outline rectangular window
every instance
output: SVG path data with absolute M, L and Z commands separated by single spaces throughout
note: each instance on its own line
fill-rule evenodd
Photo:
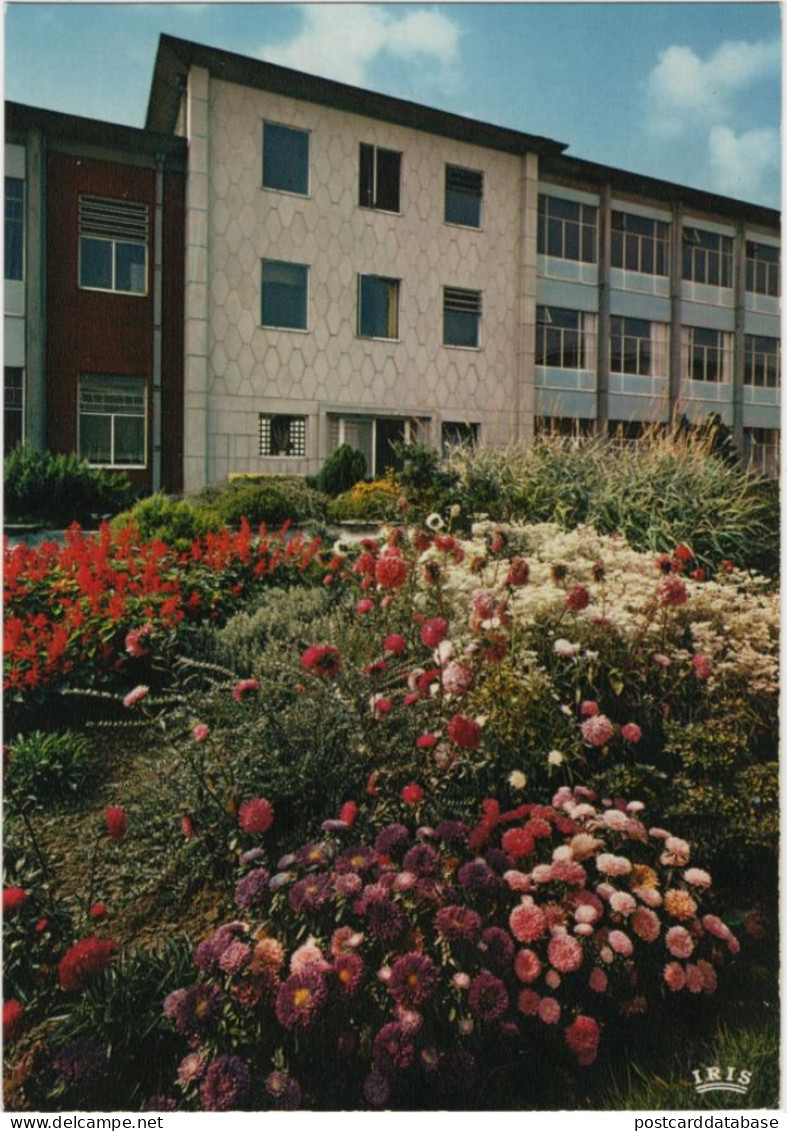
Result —
M 482 306 L 482 296 L 480 291 L 444 287 L 443 341 L 445 345 L 459 346 L 475 348 L 479 347 Z
M 363 337 L 389 339 L 398 339 L 399 280 L 367 275 L 360 275 L 359 280 L 359 335 Z
M 4 450 L 6 454 L 23 441 L 24 432 L 23 420 L 24 412 L 24 372 L 22 368 L 14 367 L 5 367 L 4 372 Z
M 651 323 L 645 320 L 612 316 L 610 322 L 610 370 L 614 373 L 648 376 L 652 374 Z
M 307 325 L 308 266 L 280 261 L 263 259 L 261 288 L 262 296 L 261 320 L 264 327 L 305 330 Z
M 5 251 L 4 255 L 5 265 L 4 279 L 21 281 L 23 277 L 24 251 L 24 182 L 22 178 L 5 177 L 5 220 L 4 229 Z
M 731 334 L 716 330 L 696 327 L 684 327 L 684 351 L 686 358 L 686 376 L 692 381 L 713 383 L 720 382 L 727 383 L 731 381 L 732 352 L 730 348 Z
M 538 196 L 538 253 L 555 258 L 591 263 L 597 263 L 597 219 L 598 211 L 596 207 L 542 194 Z
M 536 365 L 564 369 L 588 369 L 596 367 L 592 355 L 592 335 L 589 324 L 595 316 L 564 308 L 538 306 L 537 310 Z
M 360 143 L 359 205 L 362 207 L 397 213 L 400 211 L 400 191 L 401 153 L 367 144 Z
M 669 223 L 645 218 L 629 213 L 613 211 L 611 218 L 611 267 L 632 272 L 653 275 L 667 276 L 669 270 Z
M 446 454 L 455 449 L 465 447 L 475 447 L 478 441 L 479 423 L 457 422 L 442 422 L 441 434 L 442 450 Z
M 683 243 L 683 279 L 691 282 L 731 288 L 733 284 L 733 242 L 730 237 L 691 227 L 684 227 L 682 235 Z
M 83 375 L 79 380 L 79 454 L 91 464 L 121 467 L 144 467 L 146 463 L 146 383 L 142 377 Z
M 128 201 L 85 196 L 79 197 L 79 284 L 81 288 L 144 295 L 147 291 L 147 249 L 149 230 L 149 210 L 147 205 Z
M 273 415 L 259 414 L 259 455 L 267 457 L 306 457 L 306 416 Z
M 773 246 L 747 241 L 746 248 L 746 291 L 774 297 L 780 297 L 780 249 Z
M 303 130 L 270 122 L 263 122 L 263 157 L 262 180 L 263 187 L 308 196 L 309 188 L 309 133 Z
M 445 222 L 468 227 L 481 228 L 481 205 L 483 193 L 483 173 L 451 165 L 446 165 L 445 184 Z
M 744 385 L 766 388 L 780 388 L 780 341 L 776 338 L 754 335 L 745 335 L 745 356 Z
M 778 429 L 753 428 L 744 428 L 743 434 L 744 460 L 749 470 L 771 477 L 778 477 L 779 473 L 780 451 L 780 433 Z

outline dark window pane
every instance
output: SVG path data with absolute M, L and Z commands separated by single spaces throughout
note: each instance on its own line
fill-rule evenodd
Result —
M 114 464 L 144 464 L 144 443 L 145 421 L 143 416 L 133 417 L 116 416 L 115 421 L 115 441 Z
M 80 240 L 80 286 L 88 288 L 112 289 L 112 268 L 113 242 L 105 240 L 100 240 L 83 236 Z
M 478 228 L 481 222 L 482 177 L 479 173 L 473 175 L 477 180 L 475 184 L 469 176 L 463 179 L 452 173 L 450 165 L 446 172 L 446 185 L 445 218 L 447 222 Z M 541 220 L 539 216 L 539 251 L 541 243 Z
M 596 263 L 596 228 L 585 225 L 582 229 L 582 255 L 581 257 L 583 262 L 592 263 Z
M 710 251 L 706 253 L 708 257 L 708 283 L 712 285 L 718 286 L 720 281 L 719 266 L 719 258 L 718 253 Z
M 613 230 L 611 234 L 611 265 L 616 268 L 623 268 L 623 244 L 624 236 L 622 232 Z
M 549 212 L 551 216 L 577 221 L 580 219 L 580 205 L 574 202 L 555 197 L 549 198 Z
M 554 257 L 563 258 L 563 224 L 558 220 L 550 219 L 548 223 L 548 241 L 547 254 Z
M 562 338 L 560 330 L 549 326 L 546 332 L 546 366 L 561 368 L 562 366 L 561 348 Z
M 376 149 L 377 163 L 377 189 L 375 207 L 382 210 L 398 212 L 400 208 L 400 175 L 401 153 L 384 149 Z
M 624 238 L 624 260 L 626 270 L 637 272 L 639 269 L 639 243 L 636 235 L 626 234 Z
M 360 334 L 365 337 L 394 338 L 397 334 L 397 313 L 396 309 L 397 291 L 395 281 L 372 276 L 360 276 Z
M 307 290 L 308 268 L 302 265 L 264 260 L 262 266 L 262 322 L 264 326 L 300 329 L 307 329 Z
M 20 178 L 5 177 L 5 223 L 4 227 L 5 249 L 4 255 L 5 265 L 4 278 L 10 280 L 22 280 L 23 276 L 24 212 L 24 181 Z
M 116 263 L 115 290 L 135 293 L 146 293 L 146 250 L 145 245 L 119 242 L 115 245 Z
M 110 416 L 89 415 L 84 414 L 80 415 L 80 455 L 91 463 L 102 464 L 111 464 L 111 425 L 112 421 Z
M 478 347 L 478 338 L 479 318 L 477 314 L 445 311 L 444 316 L 444 343 L 450 345 L 472 347 Z
M 361 142 L 359 160 L 359 206 L 369 208 L 373 207 L 374 195 L 374 147 Z
M 564 258 L 571 260 L 578 261 L 580 257 L 579 228 L 578 224 L 568 222 L 564 225 L 565 235 L 565 239 Z
M 654 274 L 654 246 L 653 241 L 647 238 L 642 238 L 640 246 L 640 266 L 639 270 L 644 274 Z
M 309 173 L 309 134 L 304 131 L 266 122 L 263 126 L 263 187 L 298 193 L 304 195 L 308 193 Z
M 538 219 L 537 250 L 538 254 L 543 255 L 547 255 L 547 221 L 545 216 L 540 213 Z
M 698 247 L 695 251 L 695 282 L 704 284 L 707 280 L 707 250 Z

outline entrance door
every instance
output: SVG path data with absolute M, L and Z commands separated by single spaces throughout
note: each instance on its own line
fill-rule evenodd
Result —
M 393 444 L 398 441 L 404 441 L 406 424 L 405 419 L 378 417 L 376 423 L 376 446 L 375 477 L 382 477 L 388 469 L 401 470 L 404 462 L 394 453 Z

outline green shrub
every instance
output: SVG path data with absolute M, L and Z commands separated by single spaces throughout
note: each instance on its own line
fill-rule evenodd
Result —
M 15 799 L 34 804 L 44 804 L 78 799 L 94 770 L 96 758 L 93 746 L 86 737 L 75 732 L 49 733 L 37 730 L 16 738 L 10 747 L 6 778 L 6 792 Z
M 133 524 L 137 527 L 142 540 L 147 541 L 158 539 L 176 548 L 186 548 L 195 538 L 202 537 L 210 531 L 219 530 L 223 522 L 217 513 L 206 507 L 196 505 L 186 500 L 173 499 L 161 493 L 156 493 L 136 503 L 132 509 L 118 516 L 112 523 L 112 528 L 116 531 Z
M 226 525 L 236 525 L 244 516 L 253 527 L 264 522 L 270 527 L 279 527 L 286 521 L 297 523 L 323 519 L 325 512 L 325 496 L 309 487 L 301 476 L 276 476 L 240 478 L 219 489 L 213 488 L 197 497 L 202 505 L 208 504 Z
M 333 497 L 337 496 L 347 491 L 366 476 L 366 459 L 363 453 L 354 449 L 349 444 L 343 444 L 328 457 L 316 478 L 316 485 L 319 490 Z
M 328 517 L 331 521 L 382 522 L 397 517 L 397 502 L 402 494 L 391 475 L 381 479 L 356 483 L 351 489 L 331 501 L 328 506 Z
M 135 493 L 127 475 L 91 467 L 77 456 L 35 450 L 27 445 L 19 445 L 7 456 L 4 463 L 4 497 L 7 521 L 38 521 L 65 528 L 75 521 L 84 525 L 99 517 L 114 514 L 130 505 Z

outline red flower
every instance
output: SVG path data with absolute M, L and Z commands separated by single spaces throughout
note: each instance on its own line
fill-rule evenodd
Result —
M 636 723 L 630 722 L 621 727 L 621 737 L 626 741 L 632 743 L 636 743 L 640 741 L 642 737 L 642 730 Z
M 671 575 L 660 582 L 657 588 L 657 593 L 660 603 L 664 607 L 679 607 L 686 603 L 688 596 L 685 583 L 679 578 Z
M 448 725 L 448 736 L 456 746 L 466 749 L 477 749 L 480 744 L 480 728 L 478 723 L 473 719 L 457 714 L 450 721 Z
M 580 1014 L 565 1031 L 565 1038 L 572 1051 L 576 1055 L 580 1065 L 586 1066 L 590 1064 L 596 1059 L 600 1037 L 600 1030 L 598 1024 L 593 1018 Z
M 690 575 L 693 579 L 697 581 L 702 582 L 706 580 L 706 573 L 704 569 L 699 567 L 693 570 L 692 570 Z
M 13 886 L 4 888 L 3 893 L 3 911 L 5 915 L 15 912 L 23 906 L 27 899 L 27 893 L 22 887 Z
M 509 569 L 503 580 L 504 585 L 513 586 L 523 586 L 529 581 L 529 565 L 527 561 L 520 557 L 514 557 L 510 563 Z
M 504 852 L 516 859 L 529 855 L 535 851 L 535 840 L 525 828 L 515 828 L 507 831 L 502 837 L 501 846 Z
M 260 686 L 258 681 L 251 679 L 245 679 L 238 682 L 233 689 L 233 697 L 236 702 L 240 703 L 245 695 L 249 692 L 259 690 Z
M 395 553 L 384 553 L 376 562 L 375 574 L 378 585 L 388 589 L 400 589 L 406 582 L 410 567 L 408 562 Z
M 378 791 L 376 785 L 377 772 L 372 772 L 369 776 L 366 786 L 366 791 L 369 796 L 376 796 Z
M 422 641 L 427 648 L 435 649 L 444 640 L 447 634 L 449 626 L 445 618 L 437 617 L 428 620 L 422 625 L 420 635 Z
M 341 808 L 339 814 L 339 820 L 349 826 L 353 825 L 357 817 L 358 807 L 355 801 L 351 800 L 344 803 Z
M 402 655 L 406 649 L 406 643 L 404 637 L 398 634 L 392 634 L 387 636 L 384 642 L 384 650 L 395 655 Z
M 301 667 L 325 678 L 334 678 L 341 669 L 342 661 L 339 649 L 332 645 L 312 645 L 304 651 L 300 659 Z
M 374 609 L 374 601 L 369 598 L 364 598 L 357 603 L 355 607 L 355 612 L 360 615 L 366 614 Z
M 92 918 L 100 921 L 105 919 L 109 916 L 109 911 L 107 907 L 104 903 L 96 903 L 90 907 L 89 914 Z
M 25 1011 L 24 1006 L 16 999 L 11 999 L 3 1003 L 3 1037 L 6 1042 L 13 1041 L 18 1035 L 21 1029 Z
M 597 701 L 585 700 L 580 705 L 580 714 L 585 717 L 598 715 L 600 711 Z
M 263 798 L 254 798 L 241 805 L 238 818 L 240 827 L 244 832 L 255 835 L 264 833 L 271 827 L 274 817 L 274 812 L 270 802 Z
M 708 658 L 703 653 L 698 653 L 693 657 L 691 662 L 695 669 L 696 674 L 699 679 L 708 679 L 712 673 L 712 666 Z
M 417 738 L 416 743 L 417 747 L 423 749 L 430 749 L 435 746 L 438 740 L 436 735 L 429 733 L 424 733 Z
M 411 805 L 416 805 L 422 801 L 424 794 L 423 790 L 417 783 L 411 783 L 402 789 L 401 793 L 401 797 L 404 802 Z
M 590 602 L 590 596 L 587 590 L 584 586 L 578 585 L 572 588 L 568 593 L 566 597 L 566 606 L 573 612 L 579 612 L 586 608 Z
M 675 548 L 674 555 L 680 561 L 685 564 L 693 560 L 694 556 L 693 551 L 687 546 L 681 543 Z
M 61 988 L 66 991 L 80 991 L 97 978 L 106 967 L 114 954 L 115 944 L 111 941 L 91 937 L 77 941 L 66 953 L 59 963 L 58 968 Z
M 125 810 L 120 807 L 111 807 L 104 810 L 108 838 L 114 843 L 118 843 L 124 839 L 127 829 L 127 818 Z

